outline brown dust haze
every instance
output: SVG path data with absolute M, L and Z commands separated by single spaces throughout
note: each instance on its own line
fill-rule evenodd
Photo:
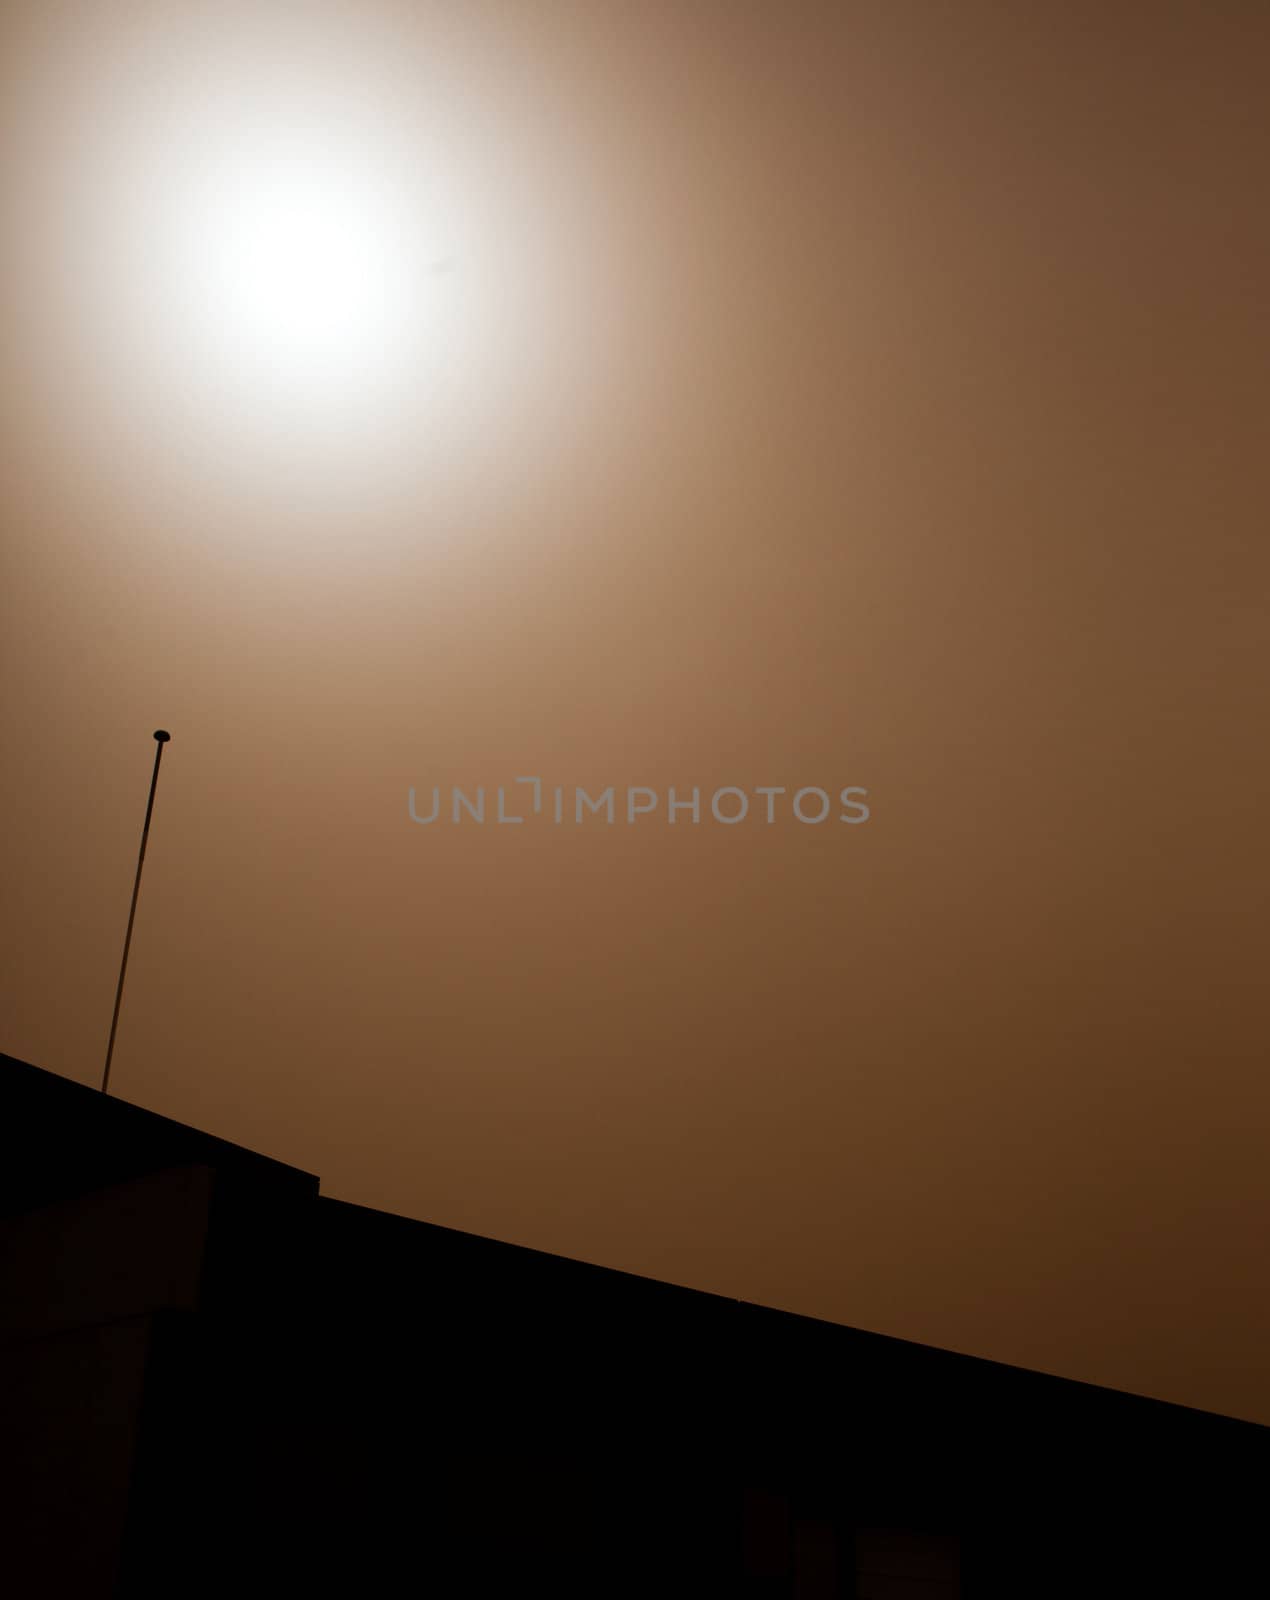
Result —
M 170 727 L 111 1085 L 120 1096 L 309 1169 L 338 1197 L 746 1299 L 1270 1423 L 1267 896 L 1270 880 L 1267 228 L 1266 8 L 1259 4 L 721 3 L 201 6 L 12 1 L 0 22 L 3 213 L 3 1049 L 82 1082 L 99 1081 L 156 726 Z M 452 366 L 429 368 L 427 326 L 386 386 L 274 395 L 267 376 L 211 392 L 169 315 L 158 266 L 171 206 L 138 199 L 136 151 L 169 149 L 159 129 L 259 67 L 254 89 L 356 106 L 414 172 L 452 172 L 453 257 L 418 281 Z M 522 774 L 582 788 L 867 787 L 867 825 L 680 822 L 417 826 L 406 791 L 509 785 Z

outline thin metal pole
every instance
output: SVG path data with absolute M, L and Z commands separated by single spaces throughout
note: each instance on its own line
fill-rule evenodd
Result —
M 159 729 L 153 735 L 157 745 L 143 828 L 123 950 L 101 1087 L 103 1094 L 108 1093 L 108 1084 L 125 979 L 147 841 L 154 804 L 163 746 L 172 737 L 168 731 Z

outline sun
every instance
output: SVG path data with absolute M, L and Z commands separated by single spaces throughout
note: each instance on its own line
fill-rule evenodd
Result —
M 174 269 L 183 288 L 190 325 L 212 361 L 237 366 L 250 381 L 305 385 L 362 381 L 389 366 L 434 287 L 427 272 L 422 240 L 411 237 L 404 206 L 387 194 L 375 160 L 321 147 L 298 150 L 264 137 L 253 152 L 237 151 L 213 161 L 188 187 L 177 223 Z
M 85 36 L 30 97 L 30 144 L 46 149 L 48 182 L 37 251 L 51 263 L 40 289 L 48 314 L 41 333 L 63 437 L 83 452 L 85 468 L 144 490 L 148 501 L 217 516 L 223 529 L 292 521 L 349 528 L 382 509 L 387 524 L 424 492 L 431 518 L 515 496 L 515 484 L 594 460 L 601 391 L 616 383 L 625 326 L 617 258 L 607 223 L 613 189 L 550 95 L 537 95 L 461 16 L 408 30 L 378 8 L 297 13 L 245 5 L 165 28 L 140 13 L 100 51 Z
M 179 160 L 154 163 L 151 180 L 154 251 L 147 274 L 170 362 L 229 414 L 249 419 L 256 431 L 326 415 L 347 430 L 390 403 L 407 379 L 442 381 L 457 344 L 466 343 L 469 358 L 479 357 L 455 282 L 436 273 L 438 257 L 454 254 L 461 229 L 445 171 L 427 171 L 425 147 L 412 149 L 327 95 L 316 104 L 275 93 L 225 107 L 185 125 Z

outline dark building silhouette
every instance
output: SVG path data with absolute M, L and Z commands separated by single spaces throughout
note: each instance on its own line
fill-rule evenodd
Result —
M 14 1600 L 286 1595 L 846 1597 L 868 1600 L 1233 1593 L 1266 1587 L 1269 1429 L 749 1305 L 411 1221 L 320 1196 L 317 1178 L 10 1058 L 0 1057 L 0 1264 L 4 1470 L 0 1586 Z

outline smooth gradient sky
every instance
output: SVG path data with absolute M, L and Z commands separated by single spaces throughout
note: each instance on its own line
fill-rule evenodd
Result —
M 1270 908 L 1270 607 L 1265 56 L 1270 18 L 1263 4 L 625 3 L 168 5 L 13 0 L 0 23 L 3 208 L 3 1049 L 75 1079 L 99 1081 L 156 726 L 170 728 L 111 1086 L 118 1095 L 320 1173 L 326 1193 L 447 1225 L 880 1331 L 1270 1422 L 1268 912 Z M 166 284 L 186 151 L 252 126 L 243 105 L 294 107 L 300 145 L 330 118 L 388 161 L 429 255 L 408 337 L 379 343 L 361 374 L 319 371 L 295 391 L 237 353 Z M 867 786 L 867 825 L 624 823 L 416 826 L 406 790 L 506 784 L 526 773 L 565 787 Z

